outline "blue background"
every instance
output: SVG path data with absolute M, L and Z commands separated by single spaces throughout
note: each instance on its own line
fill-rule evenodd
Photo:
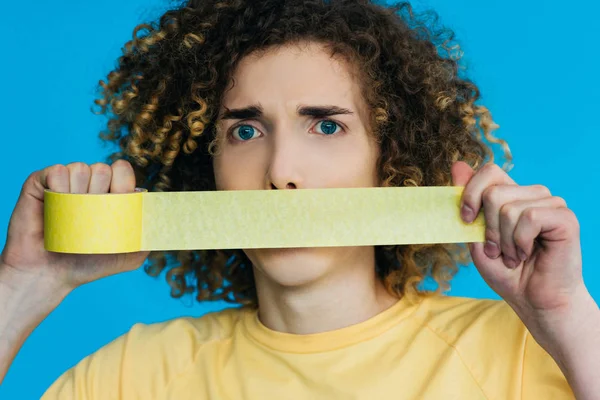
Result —
M 600 2 L 573 0 L 567 5 L 559 1 L 475 0 L 430 0 L 412 3 L 418 8 L 431 7 L 439 13 L 442 23 L 454 29 L 465 53 L 464 59 L 471 77 L 482 90 L 482 103 L 489 107 L 500 128 L 496 134 L 508 141 L 515 158 L 511 176 L 521 185 L 540 183 L 549 187 L 554 194 L 563 197 L 578 216 L 581 226 L 585 281 L 596 301 L 600 301 L 600 258 L 593 250 L 597 236 L 593 229 L 600 224 L 598 213 L 598 166 L 600 89 L 597 16 L 600 11 Z M 1 136 L 4 149 L 2 195 L 0 199 L 0 237 L 4 242 L 9 219 L 23 182 L 32 171 L 57 163 L 102 161 L 109 150 L 102 147 L 97 136 L 104 120 L 90 112 L 96 85 L 112 68 L 122 46 L 130 37 L 134 26 L 158 15 L 169 5 L 165 1 L 145 0 L 86 2 L 60 0 L 51 2 L 36 0 L 20 6 L 18 2 L 4 2 L 1 8 L 4 17 L 0 32 L 3 42 L 3 53 L 0 71 L 3 80 L 0 100 Z M 140 269 L 86 285 L 73 292 L 31 335 L 16 358 L 0 390 L 1 399 L 37 399 L 58 376 L 88 354 L 125 332 L 136 322 L 150 323 L 185 315 L 198 315 L 221 308 L 222 304 L 193 304 L 192 299 L 172 300 L 164 277 L 150 278 Z M 473 266 L 460 271 L 450 294 L 461 296 L 498 298 L 481 279 Z

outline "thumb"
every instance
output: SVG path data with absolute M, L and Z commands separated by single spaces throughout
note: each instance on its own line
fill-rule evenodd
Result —
M 69 176 L 67 168 L 61 165 L 56 165 L 33 173 L 28 177 L 23 186 L 12 215 L 10 219 L 8 233 L 12 235 L 24 235 L 34 237 L 38 237 L 43 234 L 44 200 L 44 193 L 45 189 L 55 190 L 61 192 L 69 192 Z
M 475 171 L 466 163 L 462 161 L 456 161 L 452 166 L 451 170 L 453 185 L 456 186 L 466 186 L 466 185 L 475 173 Z

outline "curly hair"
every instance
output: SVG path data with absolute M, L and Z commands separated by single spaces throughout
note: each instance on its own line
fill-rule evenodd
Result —
M 287 44 L 308 41 L 322 43 L 335 54 L 345 57 L 359 73 L 364 96 L 371 112 L 371 123 L 382 151 L 376 168 L 383 186 L 446 186 L 452 184 L 451 165 L 460 159 L 477 169 L 487 162 L 494 162 L 493 144 L 501 145 L 508 164 L 512 159 L 507 143 L 491 134 L 497 127 L 486 107 L 474 104 L 481 95 L 476 85 L 460 75 L 462 54 L 451 30 L 438 26 L 438 16 L 433 10 L 417 14 L 407 2 L 386 6 L 363 0 L 190 0 L 165 12 L 158 20 L 135 27 L 132 40 L 126 43 L 115 67 L 99 85 L 100 96 L 94 102 L 99 108 L 96 113 L 108 116 L 107 129 L 99 134 L 101 138 L 118 146 L 118 150 L 107 157 L 108 163 L 124 158 L 131 163 L 136 175 L 136 184 L 151 191 L 197 191 L 216 190 L 212 162 L 219 105 L 238 62 L 248 54 Z M 241 249 L 233 250 L 152 251 L 144 267 L 149 276 L 159 276 L 164 270 L 173 298 L 193 293 L 197 300 L 223 300 L 257 308 L 257 297 L 251 262 Z M 420 244 L 411 245 L 375 246 L 377 275 L 392 294 L 415 298 L 446 290 L 459 267 L 471 261 L 465 244 Z M 436 283 L 435 291 L 422 289 L 428 277 Z

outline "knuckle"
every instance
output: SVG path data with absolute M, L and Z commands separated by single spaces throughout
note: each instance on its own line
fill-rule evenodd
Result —
M 24 186 L 31 186 L 35 184 L 38 179 L 38 175 L 40 174 L 40 171 L 34 171 L 36 172 L 32 172 L 26 179 L 24 183 Z
M 533 188 L 539 195 L 547 197 L 551 196 L 551 193 L 549 189 L 545 186 L 540 184 L 535 184 L 537 185 L 533 185 Z
M 73 162 L 75 163 L 71 163 L 67 166 L 69 170 L 73 173 L 78 174 L 85 174 L 89 172 L 90 171 L 90 167 L 86 164 L 82 162 Z
M 558 207 L 562 207 L 566 208 L 567 206 L 566 200 L 564 198 L 557 196 L 553 196 L 552 199 L 553 203 Z
M 48 167 L 47 174 L 47 179 L 48 181 L 53 180 L 57 178 L 59 179 L 64 177 L 68 177 L 69 173 L 69 169 L 65 165 L 59 164 L 58 164 Z
M 95 163 L 90 166 L 90 168 L 93 174 L 96 174 L 102 176 L 109 176 L 112 172 L 112 170 L 110 166 L 104 163 Z
M 500 189 L 498 186 L 494 185 L 487 188 L 483 191 L 482 196 L 484 203 L 488 204 L 492 204 L 492 205 L 496 203 L 499 197 Z
M 580 224 L 578 219 L 576 215 L 572 210 L 567 208 L 564 212 L 565 212 L 565 217 L 572 229 L 576 231 L 580 229 Z
M 487 171 L 493 171 L 497 169 L 498 167 L 495 163 L 491 162 L 488 162 L 481 168 Z
M 112 167 L 115 168 L 131 168 L 131 164 L 126 160 L 122 159 L 119 159 L 112 163 Z
M 128 161 L 124 160 L 117 160 L 112 164 L 111 169 L 112 167 L 113 176 L 125 177 L 129 177 L 134 175 L 133 167 L 131 165 Z
M 39 177 L 38 174 L 46 174 L 45 183 L 48 189 L 58 191 L 68 190 L 69 172 L 67 167 L 61 164 L 56 164 L 46 168 L 45 170 L 35 172 L 35 173 L 30 176 L 32 184 L 35 184 L 33 180 L 38 180 Z
M 519 208 L 514 205 L 510 203 L 507 203 L 500 208 L 500 216 L 502 220 L 507 221 L 516 221 L 519 216 Z
M 536 220 L 538 214 L 538 210 L 537 209 L 532 207 L 533 208 L 527 208 L 527 209 L 523 211 L 522 216 L 527 222 L 531 222 Z
M 56 164 L 49 167 L 48 168 L 48 172 L 51 173 L 55 174 L 58 173 L 64 173 L 68 172 L 68 167 L 62 164 Z

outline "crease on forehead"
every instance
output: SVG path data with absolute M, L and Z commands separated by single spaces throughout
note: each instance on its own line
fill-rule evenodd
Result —
M 289 49 L 293 51 L 303 52 L 324 51 L 335 61 L 334 68 L 336 68 L 336 73 L 345 74 L 350 79 L 357 84 L 357 92 L 354 101 L 358 116 L 368 130 L 371 130 L 369 107 L 365 98 L 366 84 L 365 80 L 366 76 L 360 69 L 357 61 L 351 59 L 351 52 L 350 48 L 340 43 L 331 43 L 323 41 L 305 40 L 299 40 L 282 44 L 274 45 L 255 50 L 244 56 L 242 58 L 234 69 L 228 85 L 222 96 L 221 103 L 221 110 L 227 94 L 231 92 L 236 85 L 235 76 L 240 67 L 247 63 L 252 62 L 268 55 L 271 55 L 282 49 Z

